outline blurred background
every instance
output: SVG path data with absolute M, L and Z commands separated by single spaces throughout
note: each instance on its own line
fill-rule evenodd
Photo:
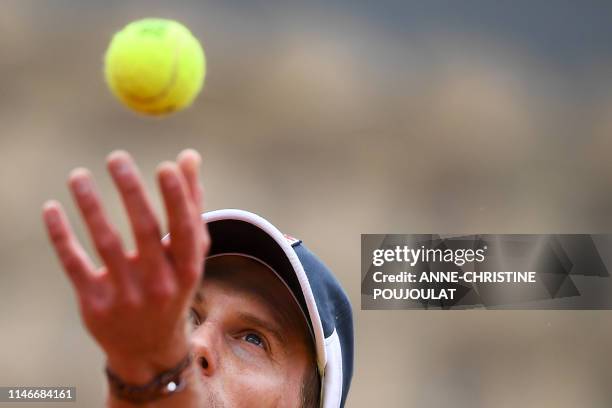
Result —
M 153 175 L 156 164 L 191 146 L 203 153 L 208 210 L 234 206 L 260 213 L 286 232 L 301 238 L 334 270 L 354 303 L 356 330 L 356 368 L 347 407 L 435 407 L 477 408 L 518 407 L 612 407 L 612 313 L 605 311 L 441 311 L 360 311 L 360 233 L 591 233 L 612 231 L 612 3 L 605 1 L 348 1 L 183 1 L 3 0 L 0 6 L 0 318 L 0 385 L 75 385 L 79 407 L 102 406 L 105 397 L 104 358 L 81 325 L 73 293 L 48 244 L 40 220 L 40 205 L 50 197 L 64 202 L 81 238 L 88 241 L 64 183 L 70 169 L 84 165 L 94 172 L 110 213 L 130 243 L 126 220 L 103 163 L 112 149 L 125 148 L 137 158 L 160 211 Z M 151 16 L 182 20 L 202 40 L 209 60 L 205 90 L 191 109 L 160 120 L 141 117 L 128 111 L 112 98 L 102 78 L 102 57 L 112 34 L 131 20 Z

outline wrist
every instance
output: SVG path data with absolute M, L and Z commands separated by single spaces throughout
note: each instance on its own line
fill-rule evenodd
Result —
M 111 394 L 117 399 L 139 404 L 150 402 L 169 397 L 182 391 L 186 388 L 191 376 L 190 373 L 193 368 L 192 361 L 193 355 L 189 352 L 173 367 L 157 373 L 151 380 L 143 384 L 136 384 L 126 381 L 117 374 L 107 367 L 106 372 Z
M 107 355 L 107 368 L 127 383 L 136 384 L 145 384 L 152 380 L 156 375 L 177 365 L 191 351 L 187 345 L 178 345 L 156 353 L 140 354 L 133 353 L 128 355 L 122 354 L 111 354 Z

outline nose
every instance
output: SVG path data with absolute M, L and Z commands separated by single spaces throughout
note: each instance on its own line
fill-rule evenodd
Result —
M 205 322 L 205 323 L 199 326 L 191 335 L 191 341 L 194 353 L 194 356 L 203 376 L 208 377 L 213 376 L 219 367 L 221 347 L 222 347 L 222 337 L 218 328 L 213 324 Z

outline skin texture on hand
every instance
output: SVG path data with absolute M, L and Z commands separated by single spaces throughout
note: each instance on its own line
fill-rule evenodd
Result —
M 155 215 L 137 168 L 130 155 L 122 151 L 113 152 L 108 158 L 108 169 L 120 194 L 131 225 L 136 245 L 135 252 L 126 252 L 117 230 L 110 222 L 104 210 L 90 172 L 85 169 L 76 169 L 70 175 L 68 184 L 103 266 L 95 266 L 76 237 L 60 204 L 54 201 L 46 202 L 43 208 L 43 217 L 50 239 L 64 269 L 74 286 L 84 324 L 106 354 L 109 368 L 127 383 L 145 384 L 159 373 L 175 366 L 190 350 L 186 320 L 196 288 L 202 277 L 204 259 L 209 247 L 208 233 L 200 218 L 202 206 L 202 191 L 198 176 L 201 159 L 195 151 L 187 150 L 180 154 L 176 163 L 162 162 L 157 171 L 158 184 L 164 201 L 171 241 L 161 243 L 160 223 Z M 188 372 L 189 382 L 186 390 L 153 406 L 202 406 L 198 376 L 193 366 Z M 110 397 L 109 406 L 131 406 Z

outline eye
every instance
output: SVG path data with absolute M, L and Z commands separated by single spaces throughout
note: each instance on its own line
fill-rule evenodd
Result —
M 201 323 L 200 317 L 196 311 L 192 308 L 189 311 L 188 316 L 188 320 L 190 327 L 196 327 L 200 325 Z
M 266 347 L 265 342 L 262 338 L 262 337 L 255 333 L 248 333 L 242 337 L 245 341 L 255 345 L 259 347 L 264 348 Z

